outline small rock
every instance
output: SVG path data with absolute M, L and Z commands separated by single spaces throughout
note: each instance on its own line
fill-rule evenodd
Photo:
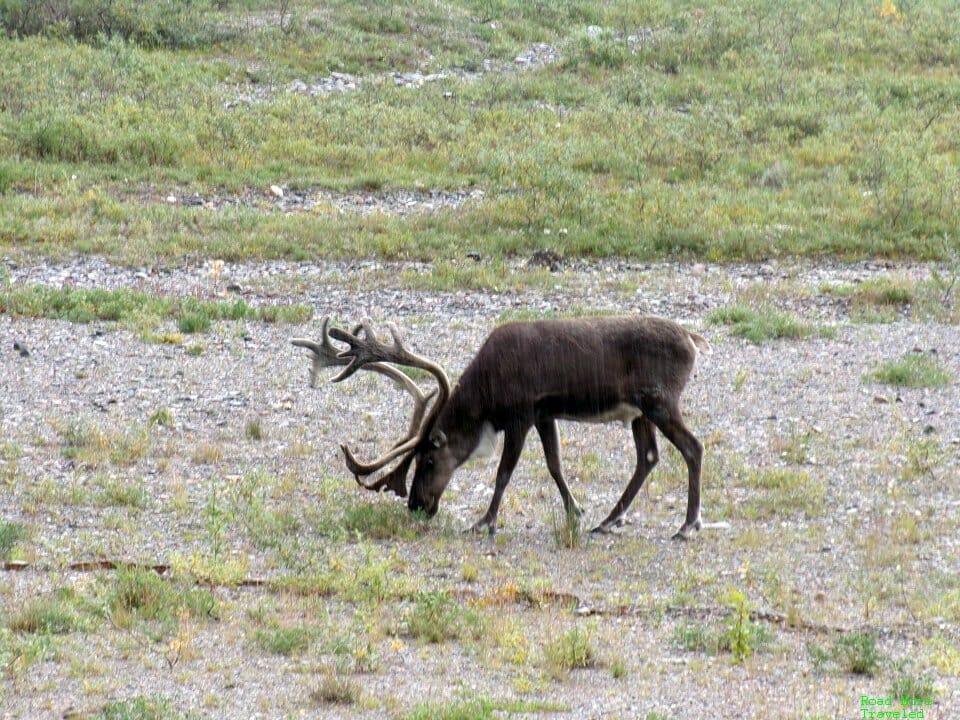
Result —
M 538 250 L 533 253 L 526 263 L 528 267 L 537 267 L 548 268 L 551 272 L 555 272 L 562 268 L 563 257 L 556 251 L 547 247 L 547 249 Z
M 278 198 L 283 198 L 284 194 L 283 190 L 280 186 L 276 185 L 271 185 L 269 189 L 269 193 Z
M 15 341 L 13 345 L 13 349 L 18 352 L 21 357 L 29 357 L 30 353 L 27 347 L 20 343 Z

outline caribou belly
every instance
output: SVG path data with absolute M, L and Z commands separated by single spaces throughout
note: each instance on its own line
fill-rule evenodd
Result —
M 642 411 L 634 405 L 622 402 L 611 408 L 596 414 L 560 414 L 556 416 L 559 419 L 591 423 L 599 423 L 622 422 L 625 426 L 630 424 L 633 420 L 642 415 Z

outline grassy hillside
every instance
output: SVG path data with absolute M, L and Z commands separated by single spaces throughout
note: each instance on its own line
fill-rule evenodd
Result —
M 77 17 L 44 18 L 36 0 L 2 0 L 0 14 L 7 33 L 0 45 L 0 253 L 99 253 L 124 262 L 177 262 L 194 255 L 230 259 L 273 257 L 456 258 L 473 249 L 493 258 L 549 247 L 568 255 L 735 260 L 784 255 L 944 259 L 956 252 L 960 219 L 960 6 L 950 0 L 900 3 L 894 15 L 878 0 L 837 3 L 754 0 L 732 3 L 466 0 L 393 3 L 223 0 L 173 12 L 162 3 L 115 2 L 97 27 Z M 483 199 L 447 211 L 407 215 L 340 213 L 327 202 L 290 214 L 245 201 L 214 209 L 164 201 L 170 194 L 263 198 L 272 184 L 295 191 L 363 192 L 378 197 L 398 190 L 483 189 Z M 314 96 L 301 91 L 334 73 L 351 73 L 359 90 Z M 548 43 L 561 57 L 525 71 L 514 59 L 538 43 Z M 417 88 L 397 85 L 390 72 L 448 73 Z

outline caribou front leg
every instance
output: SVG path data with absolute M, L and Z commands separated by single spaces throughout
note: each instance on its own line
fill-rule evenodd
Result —
M 488 511 L 469 529 L 474 532 L 479 532 L 486 528 L 491 536 L 495 534 L 498 512 L 503 493 L 510 479 L 520 457 L 529 426 L 522 427 L 514 426 L 505 430 L 504 445 L 497 473 L 494 492 Z

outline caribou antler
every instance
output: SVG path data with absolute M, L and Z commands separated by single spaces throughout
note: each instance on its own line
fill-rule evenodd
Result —
M 330 382 L 339 382 L 349 377 L 361 368 L 374 367 L 382 363 L 391 363 L 423 369 L 432 374 L 438 382 L 439 394 L 425 419 L 421 413 L 415 430 L 412 422 L 409 435 L 385 454 L 369 463 L 359 463 L 346 445 L 341 445 L 347 466 L 359 481 L 359 476 L 372 474 L 398 457 L 409 454 L 393 471 L 371 485 L 362 485 L 366 488 L 380 490 L 387 485 L 396 492 L 397 473 L 401 473 L 399 482 L 403 482 L 412 457 L 412 452 L 421 441 L 450 395 L 450 384 L 445 372 L 437 363 L 412 353 L 404 347 L 398 330 L 392 325 L 388 325 L 393 341 L 391 346 L 379 341 L 368 321 L 363 321 L 351 333 L 335 328 L 331 329 L 330 336 L 349 345 L 349 349 L 338 354 L 337 358 L 348 365 Z
M 393 380 L 411 394 L 415 404 L 413 416 L 407 433 L 395 446 L 402 444 L 417 434 L 423 419 L 429 401 L 436 391 L 424 394 L 416 383 L 403 372 L 392 366 L 380 363 L 371 363 L 365 368 L 379 373 Z M 326 367 L 347 366 L 351 361 L 339 356 L 341 351 L 331 343 L 328 330 L 330 317 L 323 317 L 321 331 L 322 339 L 320 343 L 304 338 L 294 338 L 290 340 L 293 345 L 306 348 L 314 352 L 313 363 L 311 368 L 310 383 L 311 387 L 315 387 L 317 378 L 321 370 Z M 352 332 L 357 333 L 362 327 L 357 325 Z
M 402 497 L 407 495 L 405 479 L 414 456 L 412 451 L 421 440 L 424 428 L 428 428 L 450 393 L 449 381 L 439 365 L 411 353 L 405 349 L 395 328 L 390 327 L 394 342 L 392 347 L 379 342 L 367 322 L 356 325 L 350 333 L 336 328 L 329 328 L 329 316 L 322 320 L 322 341 L 318 343 L 309 339 L 295 338 L 291 340 L 292 344 L 310 349 L 314 354 L 311 372 L 311 387 L 315 387 L 320 370 L 325 367 L 346 366 L 331 382 L 340 382 L 361 369 L 374 371 L 393 379 L 413 396 L 415 405 L 408 432 L 384 455 L 370 463 L 360 463 L 346 445 L 341 445 L 347 467 L 361 486 L 374 491 L 390 490 Z M 431 408 L 429 417 L 424 417 L 429 402 L 437 390 L 425 394 L 414 381 L 396 367 L 386 363 L 395 363 L 427 370 L 437 378 L 440 396 Z M 360 478 L 376 472 L 393 460 L 407 454 L 393 470 L 369 484 L 362 482 Z M 350 349 L 341 351 L 331 343 L 331 336 L 348 344 Z

